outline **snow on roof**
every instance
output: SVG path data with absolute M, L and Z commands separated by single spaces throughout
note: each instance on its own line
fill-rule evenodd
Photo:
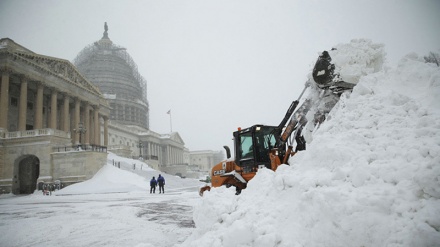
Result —
M 103 95 L 105 99 L 116 99 L 116 94 L 112 94 L 104 93 Z

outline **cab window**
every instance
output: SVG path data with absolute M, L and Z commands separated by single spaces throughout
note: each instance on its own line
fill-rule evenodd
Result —
M 275 146 L 276 142 L 275 138 L 272 132 L 273 128 L 263 129 L 261 131 L 257 132 L 256 133 L 255 140 L 257 144 L 255 145 L 258 147 L 256 151 L 257 161 L 261 161 L 265 162 L 270 161 L 269 156 L 269 151 Z
M 247 132 L 249 133 L 243 133 L 240 137 L 240 142 L 241 140 L 240 147 L 241 155 L 241 159 L 246 159 L 253 158 L 253 152 L 252 137 L 251 132 Z

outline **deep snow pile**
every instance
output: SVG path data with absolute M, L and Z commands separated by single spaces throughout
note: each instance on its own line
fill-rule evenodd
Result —
M 374 43 L 370 40 L 366 39 L 356 39 L 347 44 L 339 44 L 333 47 L 328 52 L 333 61 L 331 61 L 335 66 L 334 75 L 339 79 L 352 84 L 357 85 L 360 79 L 370 74 L 378 72 L 382 70 L 385 58 L 384 45 Z M 314 118 L 317 116 L 316 113 L 327 115 L 339 100 L 338 96 L 330 91 L 323 92 L 314 82 L 312 73 L 309 73 L 308 78 L 307 85 L 309 85 L 306 95 L 302 100 L 308 99 L 314 102 L 306 117 L 307 117 L 308 122 L 303 133 L 306 140 L 309 145 L 313 140 L 312 132 L 316 129 Z
M 153 176 L 157 178 L 160 173 L 165 178 L 166 182 L 165 190 L 168 191 L 173 188 L 197 187 L 201 185 L 200 181 L 193 179 L 183 179 L 177 176 L 169 175 L 153 169 L 145 163 L 141 161 L 118 156 L 112 153 L 109 153 L 107 159 L 107 164 L 102 167 L 90 180 L 68 186 L 54 193 L 57 195 L 84 194 L 105 193 L 133 192 L 138 191 L 150 191 L 149 181 Z M 118 167 L 114 166 L 113 163 L 118 164 Z
M 248 187 L 240 196 L 235 196 L 232 188 L 216 188 L 206 193 L 194 210 L 196 229 L 182 246 L 385 246 L 440 246 L 440 112 L 439 108 L 440 86 L 440 69 L 434 64 L 426 64 L 421 57 L 411 54 L 402 59 L 396 68 L 380 68 L 377 73 L 353 74 L 353 78 L 359 75 L 359 81 L 352 93 L 343 95 L 326 120 L 313 135 L 313 141 L 304 152 L 299 153 L 290 160 L 290 166 L 283 165 L 275 173 L 267 169 L 259 170 L 257 176 L 249 182 Z M 345 45 L 347 55 L 356 54 Z M 360 62 L 370 59 L 359 57 Z

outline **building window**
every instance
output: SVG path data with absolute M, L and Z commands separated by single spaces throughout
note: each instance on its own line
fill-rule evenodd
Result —
M 27 109 L 29 110 L 33 110 L 33 103 L 31 102 L 27 102 Z

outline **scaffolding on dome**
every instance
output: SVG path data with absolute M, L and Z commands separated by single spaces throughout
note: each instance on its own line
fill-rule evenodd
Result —
M 102 49 L 108 50 L 112 52 L 112 54 L 124 60 L 128 64 L 131 69 L 131 74 L 135 80 L 136 83 L 141 87 L 142 91 L 142 101 L 146 104 L 148 104 L 147 97 L 147 82 L 138 71 L 138 67 L 130 55 L 126 52 L 126 48 L 112 44 L 108 47 L 103 48 L 96 42 L 89 45 L 84 48 L 84 49 L 80 51 L 76 58 L 72 61 L 75 66 L 79 66 L 88 60 L 97 52 Z

